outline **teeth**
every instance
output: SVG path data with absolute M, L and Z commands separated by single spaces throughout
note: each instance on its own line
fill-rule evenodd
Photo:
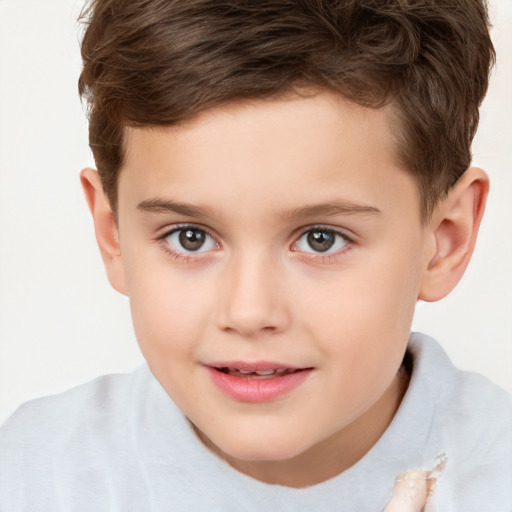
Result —
M 233 367 L 225 367 L 221 370 L 227 373 L 235 374 L 237 373 L 243 375 L 252 375 L 262 377 L 268 377 L 274 375 L 278 375 L 278 376 L 295 372 L 296 370 L 289 368 L 284 368 L 264 370 L 243 370 Z

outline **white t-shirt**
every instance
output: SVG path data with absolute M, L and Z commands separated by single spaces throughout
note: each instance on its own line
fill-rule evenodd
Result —
M 409 347 L 413 360 L 413 370 L 409 388 L 393 421 L 379 440 L 359 462 L 336 477 L 317 485 L 299 489 L 262 483 L 235 470 L 203 446 L 186 419 L 145 365 L 128 375 L 105 376 L 59 395 L 32 401 L 22 406 L 0 430 L 0 512 L 63 512 L 236 511 L 381 512 L 391 497 L 395 476 L 407 470 L 419 467 L 429 470 L 444 453 L 446 466 L 438 482 L 434 499 L 427 509 L 438 512 L 512 512 L 512 402 L 510 396 L 482 376 L 456 370 L 438 343 L 423 335 L 411 335 Z

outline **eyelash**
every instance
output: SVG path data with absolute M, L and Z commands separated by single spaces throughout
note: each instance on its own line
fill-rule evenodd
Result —
M 182 253 L 172 250 L 166 240 L 170 236 L 175 233 L 189 229 L 202 231 L 216 242 L 217 246 L 220 246 L 215 237 L 208 229 L 203 226 L 192 224 L 183 224 L 179 225 L 175 225 L 173 228 L 166 231 L 161 235 L 157 237 L 156 241 L 159 242 L 165 253 L 179 263 L 189 263 L 207 257 L 210 251 L 203 253 Z
M 301 238 L 308 233 L 316 231 L 321 231 L 333 234 L 333 235 L 341 237 L 345 242 L 344 246 L 336 252 L 323 254 L 321 253 L 307 253 L 303 251 L 293 250 L 295 252 L 300 252 L 305 255 L 304 257 L 318 263 L 327 263 L 332 262 L 346 255 L 354 246 L 354 239 L 346 234 L 345 232 L 329 226 L 321 225 L 312 225 L 300 231 L 299 234 L 292 245 L 296 245 Z
M 305 255 L 304 257 L 319 263 L 328 263 L 346 255 L 352 248 L 354 244 L 354 239 L 342 231 L 331 227 L 320 225 L 313 225 L 301 230 L 292 245 L 296 245 L 301 238 L 308 233 L 316 231 L 323 231 L 341 237 L 347 244 L 341 249 L 333 253 L 324 254 L 320 253 L 308 253 L 294 249 L 289 249 L 293 252 L 300 252 Z M 201 231 L 214 240 L 218 248 L 221 245 L 210 231 L 203 226 L 192 224 L 176 225 L 157 237 L 156 241 L 159 242 L 165 253 L 180 263 L 188 263 L 202 259 L 209 256 L 212 251 L 207 251 L 203 253 L 182 253 L 172 250 L 166 240 L 170 236 L 175 233 L 189 229 L 193 229 Z

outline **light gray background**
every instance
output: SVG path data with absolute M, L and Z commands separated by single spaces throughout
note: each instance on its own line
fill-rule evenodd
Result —
M 78 99 L 76 83 L 80 68 L 77 17 L 81 4 L 79 0 L 0 0 L 0 422 L 22 402 L 33 397 L 58 392 L 103 373 L 130 370 L 142 360 L 132 331 L 128 301 L 109 287 L 95 243 L 92 223 L 81 193 L 78 176 L 81 167 L 93 164 L 87 145 L 87 128 L 84 112 Z M 492 191 L 475 256 L 463 281 L 451 296 L 437 304 L 419 304 L 413 328 L 436 336 L 458 366 L 483 373 L 512 392 L 512 182 L 511 159 L 512 131 L 512 0 L 494 0 L 491 5 L 494 25 L 493 36 L 498 51 L 498 63 L 489 95 L 482 110 L 481 125 L 474 147 L 474 162 L 488 171 L 492 180 Z

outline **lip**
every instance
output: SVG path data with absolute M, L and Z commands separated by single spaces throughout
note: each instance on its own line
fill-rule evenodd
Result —
M 204 366 L 215 368 L 235 368 L 246 371 L 261 371 L 281 369 L 299 370 L 304 368 L 296 366 L 290 366 L 289 364 L 278 362 L 266 361 L 260 360 L 262 361 L 255 361 L 251 362 L 245 361 L 223 361 L 207 363 Z
M 241 402 L 256 403 L 271 402 L 287 395 L 304 382 L 312 372 L 314 368 L 302 368 L 280 363 L 261 361 L 257 362 L 229 361 L 204 365 L 208 372 L 215 386 L 224 394 L 231 398 Z M 282 369 L 296 371 L 262 379 L 248 376 L 239 377 L 220 371 L 220 368 L 234 368 L 244 371 L 264 371 Z

